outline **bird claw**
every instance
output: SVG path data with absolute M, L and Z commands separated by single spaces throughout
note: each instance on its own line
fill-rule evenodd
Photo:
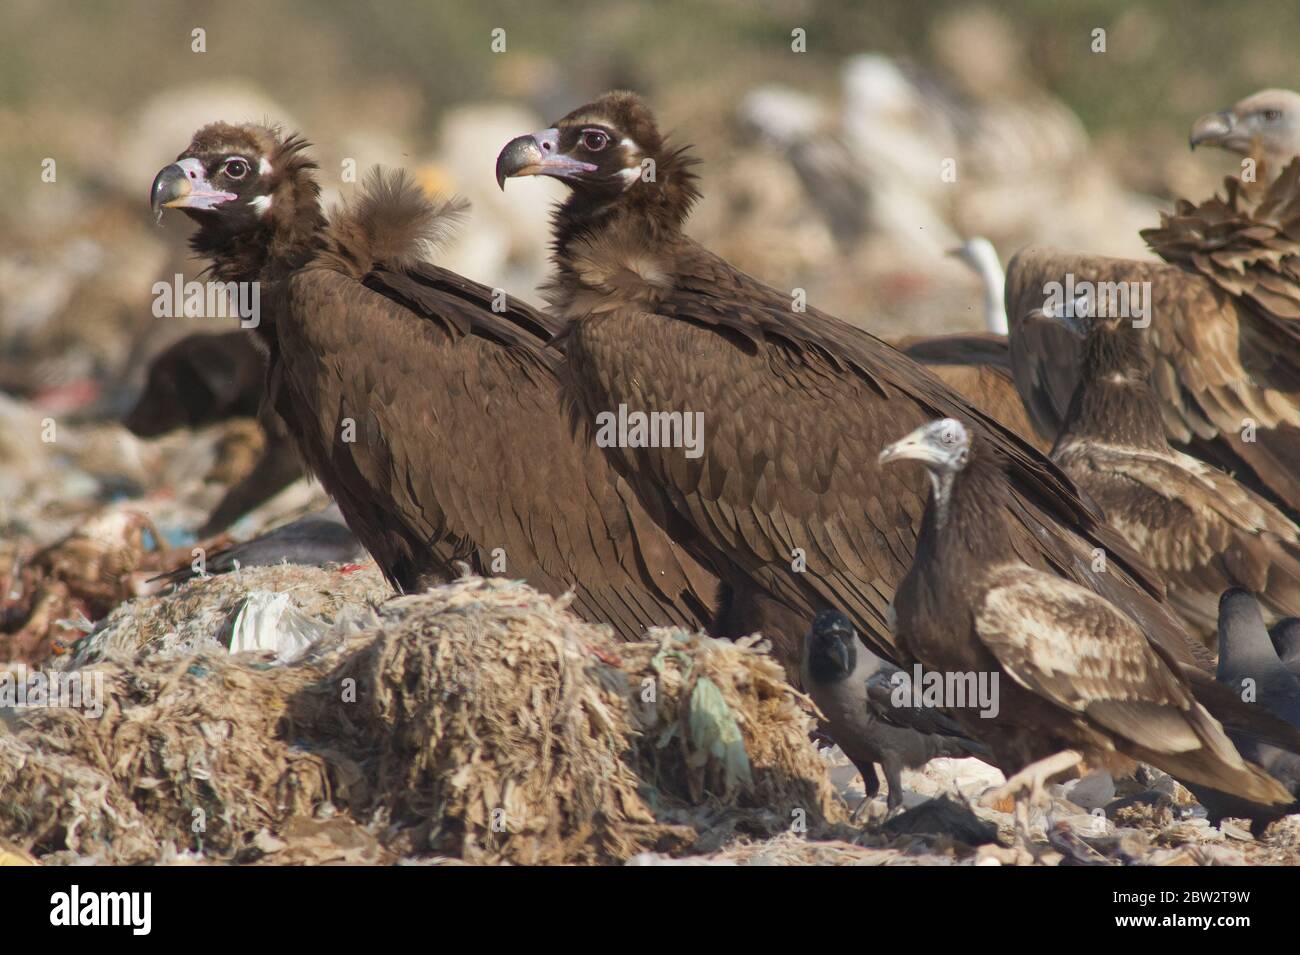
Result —
M 850 823 L 853 825 L 861 825 L 864 819 L 870 815 L 870 805 L 873 800 L 873 796 L 867 795 L 860 802 L 850 815 Z
M 992 809 L 1009 798 L 1014 800 L 1014 838 L 1013 847 L 1017 853 L 1026 855 L 1028 864 L 1039 863 L 1049 853 L 1059 858 L 1060 854 L 1050 847 L 1037 845 L 1033 839 L 1030 815 L 1031 806 L 1045 801 L 1045 785 L 1047 780 L 1078 765 L 1083 759 L 1082 754 L 1073 750 L 1065 750 L 1032 763 L 1013 775 L 1002 785 L 986 791 L 979 800 L 981 806 Z
M 1022 794 L 1028 794 L 1030 804 L 1038 804 L 1044 795 L 1044 787 L 1047 780 L 1078 765 L 1083 759 L 1082 754 L 1072 750 L 1064 750 L 1049 757 L 1032 763 L 1013 775 L 1002 785 L 986 791 L 980 798 L 980 805 L 986 808 L 993 808 L 1010 797 L 1020 804 Z

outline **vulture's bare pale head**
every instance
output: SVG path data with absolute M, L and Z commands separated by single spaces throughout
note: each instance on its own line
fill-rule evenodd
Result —
M 902 439 L 886 446 L 879 456 L 879 460 L 882 464 L 905 460 L 917 461 L 925 466 L 930 472 L 940 474 L 951 474 L 963 469 L 969 459 L 971 442 L 969 431 L 961 422 L 953 418 L 943 418 L 921 426 Z
M 1287 89 L 1267 89 L 1248 96 L 1227 109 L 1201 116 L 1193 125 L 1189 138 L 1192 149 L 1202 145 L 1214 146 L 1245 156 L 1251 156 L 1265 162 L 1274 176 L 1300 152 L 1300 94 Z

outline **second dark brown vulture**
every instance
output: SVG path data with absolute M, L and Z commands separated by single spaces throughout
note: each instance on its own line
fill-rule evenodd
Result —
M 575 439 L 562 412 L 559 391 L 560 354 L 544 346 L 558 326 L 552 319 L 504 295 L 423 261 L 422 256 L 459 216 L 458 206 L 433 204 L 403 176 L 373 176 L 355 202 L 325 221 L 304 142 L 261 127 L 216 124 L 200 130 L 189 147 L 154 180 L 154 207 L 182 207 L 199 225 L 191 243 L 221 281 L 261 281 L 263 310 L 257 331 L 269 348 L 268 399 L 285 422 L 306 463 L 338 504 L 350 526 L 396 588 L 409 592 L 457 575 L 461 563 L 480 573 L 520 577 L 554 596 L 573 589 L 573 610 L 588 621 L 608 623 L 624 638 L 635 638 L 651 625 L 699 626 L 710 619 L 717 579 L 670 541 L 594 447 Z
M 912 559 L 927 490 L 923 476 L 882 470 L 875 459 L 887 440 L 938 415 L 959 415 L 1009 456 L 1013 492 L 991 518 L 1005 524 L 1027 563 L 1063 574 L 1113 597 L 1184 662 L 1192 659 L 1188 636 L 1162 599 L 1162 586 L 1050 462 L 967 404 L 920 365 L 868 333 L 816 310 L 795 308 L 791 297 L 742 273 L 686 236 L 681 227 L 699 193 L 689 154 L 664 142 L 648 109 L 632 94 L 614 93 L 572 112 L 551 129 L 517 138 L 498 157 L 497 178 L 537 174 L 560 177 L 571 191 L 554 218 L 555 276 L 547 293 L 556 313 L 570 322 L 563 342 L 568 359 L 569 387 L 582 421 L 597 435 L 603 426 L 610 460 L 671 532 L 734 587 L 755 584 L 806 620 L 822 609 L 841 609 L 874 652 L 901 663 L 888 622 L 888 606 Z M 704 416 L 699 453 L 612 433 L 618 415 L 658 413 Z M 1112 554 L 1105 573 L 1093 570 L 1097 548 Z
M 1267 500 L 1213 466 L 1172 448 L 1167 440 L 1158 398 L 1150 383 L 1153 363 L 1146 330 L 1124 317 L 1059 316 L 1061 324 L 1085 335 L 1079 382 L 1051 456 L 1102 509 L 1107 519 L 1164 577 L 1171 601 L 1192 627 L 1212 643 L 1219 615 L 1220 594 L 1232 586 L 1255 591 L 1274 617 L 1300 614 L 1300 528 Z
M 1151 381 L 1159 400 L 1166 434 L 1175 447 L 1224 469 L 1295 516 L 1300 508 L 1300 161 L 1294 162 L 1271 184 L 1227 180 L 1225 196 L 1194 205 L 1181 201 L 1160 228 L 1144 231 L 1144 237 L 1166 263 L 1141 262 L 1033 248 L 1018 253 L 1008 265 L 1006 295 L 1015 379 L 1036 426 L 1044 436 L 1056 437 L 1079 379 L 1079 341 L 1041 314 L 1049 302 L 1048 283 L 1087 282 L 1099 285 L 1094 306 L 1112 313 L 1134 312 L 1131 290 L 1149 288 L 1149 338 L 1153 362 Z

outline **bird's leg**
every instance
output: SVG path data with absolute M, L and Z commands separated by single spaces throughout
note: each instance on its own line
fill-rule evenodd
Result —
M 861 824 L 862 820 L 868 815 L 870 805 L 873 799 L 871 795 L 865 795 L 856 808 L 852 813 L 850 817 L 850 823 L 855 826 Z
M 857 825 L 866 815 L 869 807 L 874 797 L 879 791 L 879 780 L 875 771 L 874 763 L 855 764 L 863 780 L 865 796 L 851 815 L 850 820 L 852 824 Z
M 986 792 L 981 798 L 981 805 L 989 807 L 1010 797 L 1015 797 L 1022 793 L 1029 793 L 1031 803 L 1039 801 L 1044 793 L 1044 787 L 1047 780 L 1076 766 L 1084 760 L 1082 754 L 1074 750 L 1064 750 L 1051 756 L 1030 764 L 1012 776 L 1002 785 Z
M 1044 801 L 1046 780 L 1076 766 L 1084 760 L 1082 754 L 1073 750 L 1064 750 L 1051 756 L 1030 764 L 1009 778 L 1003 785 L 987 791 L 980 799 L 981 806 L 991 807 L 1009 797 L 1015 799 L 1014 814 L 1018 847 L 1023 849 L 1036 860 L 1038 856 L 1032 846 L 1030 826 L 1030 809 L 1034 805 Z
M 886 782 L 888 786 L 887 803 L 887 814 L 891 817 L 897 815 L 901 810 L 904 794 L 901 779 L 902 764 L 893 763 L 887 760 L 882 765 Z

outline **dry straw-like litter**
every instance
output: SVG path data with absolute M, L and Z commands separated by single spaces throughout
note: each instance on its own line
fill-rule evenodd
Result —
M 754 641 L 731 643 L 673 630 L 651 631 L 643 642 L 626 643 L 565 613 L 562 603 L 514 582 L 468 578 L 417 596 L 390 599 L 343 621 L 338 606 L 310 605 L 333 628 L 303 659 L 277 666 L 272 653 L 229 655 L 217 649 L 160 648 L 154 637 L 129 655 L 117 639 L 104 646 L 107 657 L 78 671 L 103 674 L 106 706 L 97 720 L 74 708 L 31 709 L 0 725 L 0 839 L 43 861 L 153 862 L 158 861 L 383 861 L 414 858 L 533 864 L 622 862 L 641 853 L 696 854 L 788 833 L 795 837 L 839 834 L 844 812 L 809 735 L 813 720 L 810 703 L 786 683 L 779 665 Z M 240 587 L 266 587 L 269 574 L 298 595 L 323 595 L 338 581 L 323 570 L 278 568 L 252 572 Z M 207 587 L 229 604 L 231 582 L 214 580 L 189 583 L 176 594 L 136 601 L 142 621 L 169 619 L 168 601 L 196 601 Z M 207 617 L 217 641 L 221 614 Z

